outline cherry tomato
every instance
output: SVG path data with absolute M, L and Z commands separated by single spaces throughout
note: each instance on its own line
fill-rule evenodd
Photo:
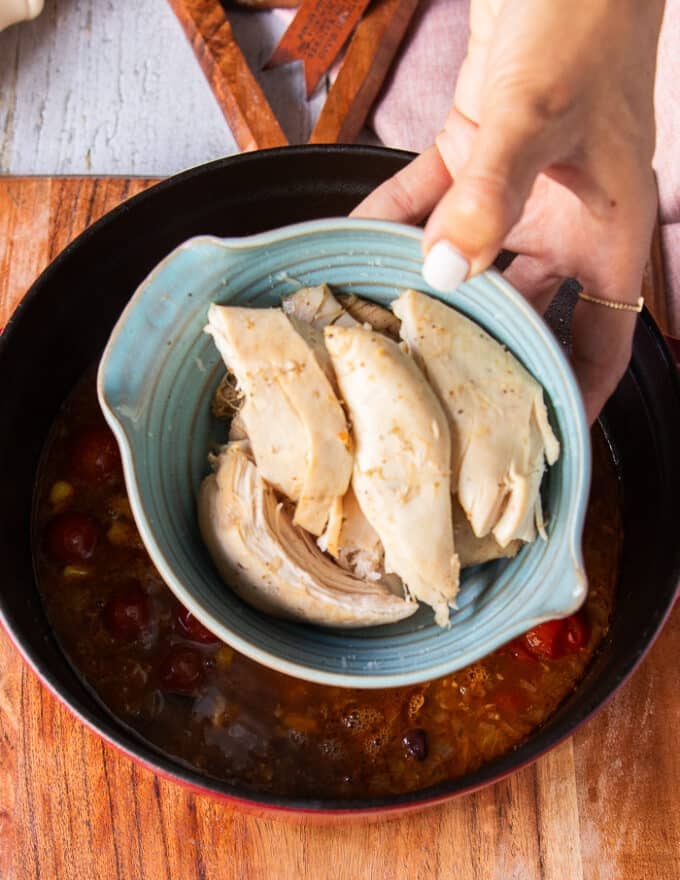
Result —
M 159 670 L 161 683 L 165 690 L 177 693 L 189 694 L 194 692 L 202 680 L 203 672 L 202 655 L 197 651 L 191 648 L 175 644 L 170 650 L 163 660 Z
M 591 634 L 591 625 L 584 610 L 580 610 L 563 621 L 564 626 L 559 638 L 559 648 L 563 655 L 565 655 L 577 653 L 589 643 Z
M 110 430 L 105 427 L 93 426 L 82 429 L 74 437 L 71 444 L 71 463 L 74 471 L 81 479 L 89 481 L 101 481 L 121 475 L 121 462 L 119 450 L 114 436 Z
M 538 658 L 554 660 L 577 652 L 587 644 L 590 638 L 590 625 L 586 613 L 582 610 L 566 618 L 548 621 L 539 625 L 526 633 L 523 638 L 525 646 Z
M 219 642 L 219 638 L 209 631 L 189 610 L 182 606 L 180 606 L 177 614 L 177 618 L 181 628 L 185 635 L 190 639 L 197 642 L 207 644 Z
M 65 564 L 76 563 L 91 559 L 95 552 L 99 535 L 99 529 L 95 520 L 89 516 L 78 512 L 65 512 L 56 516 L 48 523 L 45 533 L 45 544 L 47 552 L 54 561 Z
M 507 686 L 497 690 L 492 698 L 498 709 L 502 713 L 508 715 L 515 715 L 527 708 L 529 701 L 526 691 L 519 687 Z
M 124 640 L 133 640 L 139 637 L 147 628 L 151 617 L 149 600 L 147 596 L 138 584 L 134 582 L 119 589 L 109 600 L 103 610 L 103 618 L 106 626 L 113 635 Z
M 557 659 L 561 654 L 561 649 L 559 645 L 559 638 L 564 626 L 564 621 L 560 619 L 547 621 L 538 625 L 524 634 L 523 638 L 526 648 L 539 659 Z

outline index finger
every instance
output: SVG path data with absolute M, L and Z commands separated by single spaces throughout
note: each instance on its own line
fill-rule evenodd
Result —
M 371 193 L 351 212 L 350 216 L 363 218 L 380 219 L 413 224 L 418 223 L 428 215 L 452 184 L 452 179 L 437 147 L 433 145 L 426 150 L 399 172 L 379 186 Z

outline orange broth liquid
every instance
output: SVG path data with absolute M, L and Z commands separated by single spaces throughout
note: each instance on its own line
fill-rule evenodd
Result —
M 516 641 L 455 674 L 421 685 L 380 691 L 353 690 L 313 684 L 285 676 L 256 664 L 215 639 L 178 604 L 149 559 L 138 536 L 126 496 L 117 451 L 96 403 L 94 376 L 86 377 L 63 406 L 43 455 L 35 508 L 36 562 L 39 582 L 49 619 L 70 662 L 111 713 L 163 752 L 211 776 L 264 792 L 293 797 L 342 798 L 376 797 L 415 790 L 471 771 L 513 749 L 548 718 L 577 685 L 609 625 L 622 543 L 621 513 L 617 476 L 603 435 L 595 429 L 593 483 L 583 545 L 590 587 L 587 602 L 567 640 L 560 625 Z

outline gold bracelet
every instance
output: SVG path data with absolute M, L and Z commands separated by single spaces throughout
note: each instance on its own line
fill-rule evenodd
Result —
M 581 300 L 606 307 L 610 309 L 621 311 L 627 311 L 636 313 L 640 313 L 644 305 L 644 299 L 642 296 L 638 298 L 637 302 L 634 304 L 624 302 L 607 300 L 602 298 L 598 298 L 581 291 L 577 294 Z

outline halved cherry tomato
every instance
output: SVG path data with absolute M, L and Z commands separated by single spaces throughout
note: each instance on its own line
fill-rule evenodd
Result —
M 526 648 L 539 659 L 557 659 L 561 654 L 561 648 L 559 644 L 559 640 L 564 624 L 563 619 L 547 621 L 538 625 L 525 633 L 523 638 Z
M 559 646 L 564 655 L 576 653 L 589 644 L 591 633 L 591 625 L 584 610 L 582 609 L 564 620 L 564 626 L 559 639 Z
M 540 659 L 555 660 L 577 652 L 587 644 L 590 638 L 591 627 L 585 612 L 581 610 L 566 618 L 547 621 L 535 627 L 524 634 L 523 641 L 528 650 Z
M 85 480 L 98 482 L 119 476 L 121 472 L 121 462 L 119 450 L 114 435 L 108 428 L 101 426 L 93 426 L 82 429 L 74 436 L 71 443 L 71 465 L 76 475 Z
M 186 636 L 190 639 L 197 642 L 205 644 L 215 643 L 219 642 L 219 638 L 212 633 L 187 609 L 183 606 L 180 606 L 177 614 L 177 618 L 181 628 Z
M 78 563 L 92 558 L 98 542 L 99 530 L 97 523 L 93 518 L 85 514 L 72 511 L 62 513 L 56 516 L 48 523 L 45 533 L 45 546 L 48 554 L 54 561 L 66 564 Z
M 108 629 L 114 636 L 126 640 L 133 640 L 139 637 L 149 625 L 150 617 L 150 608 L 149 599 L 138 583 L 133 582 L 117 590 L 103 609 L 103 619 Z

